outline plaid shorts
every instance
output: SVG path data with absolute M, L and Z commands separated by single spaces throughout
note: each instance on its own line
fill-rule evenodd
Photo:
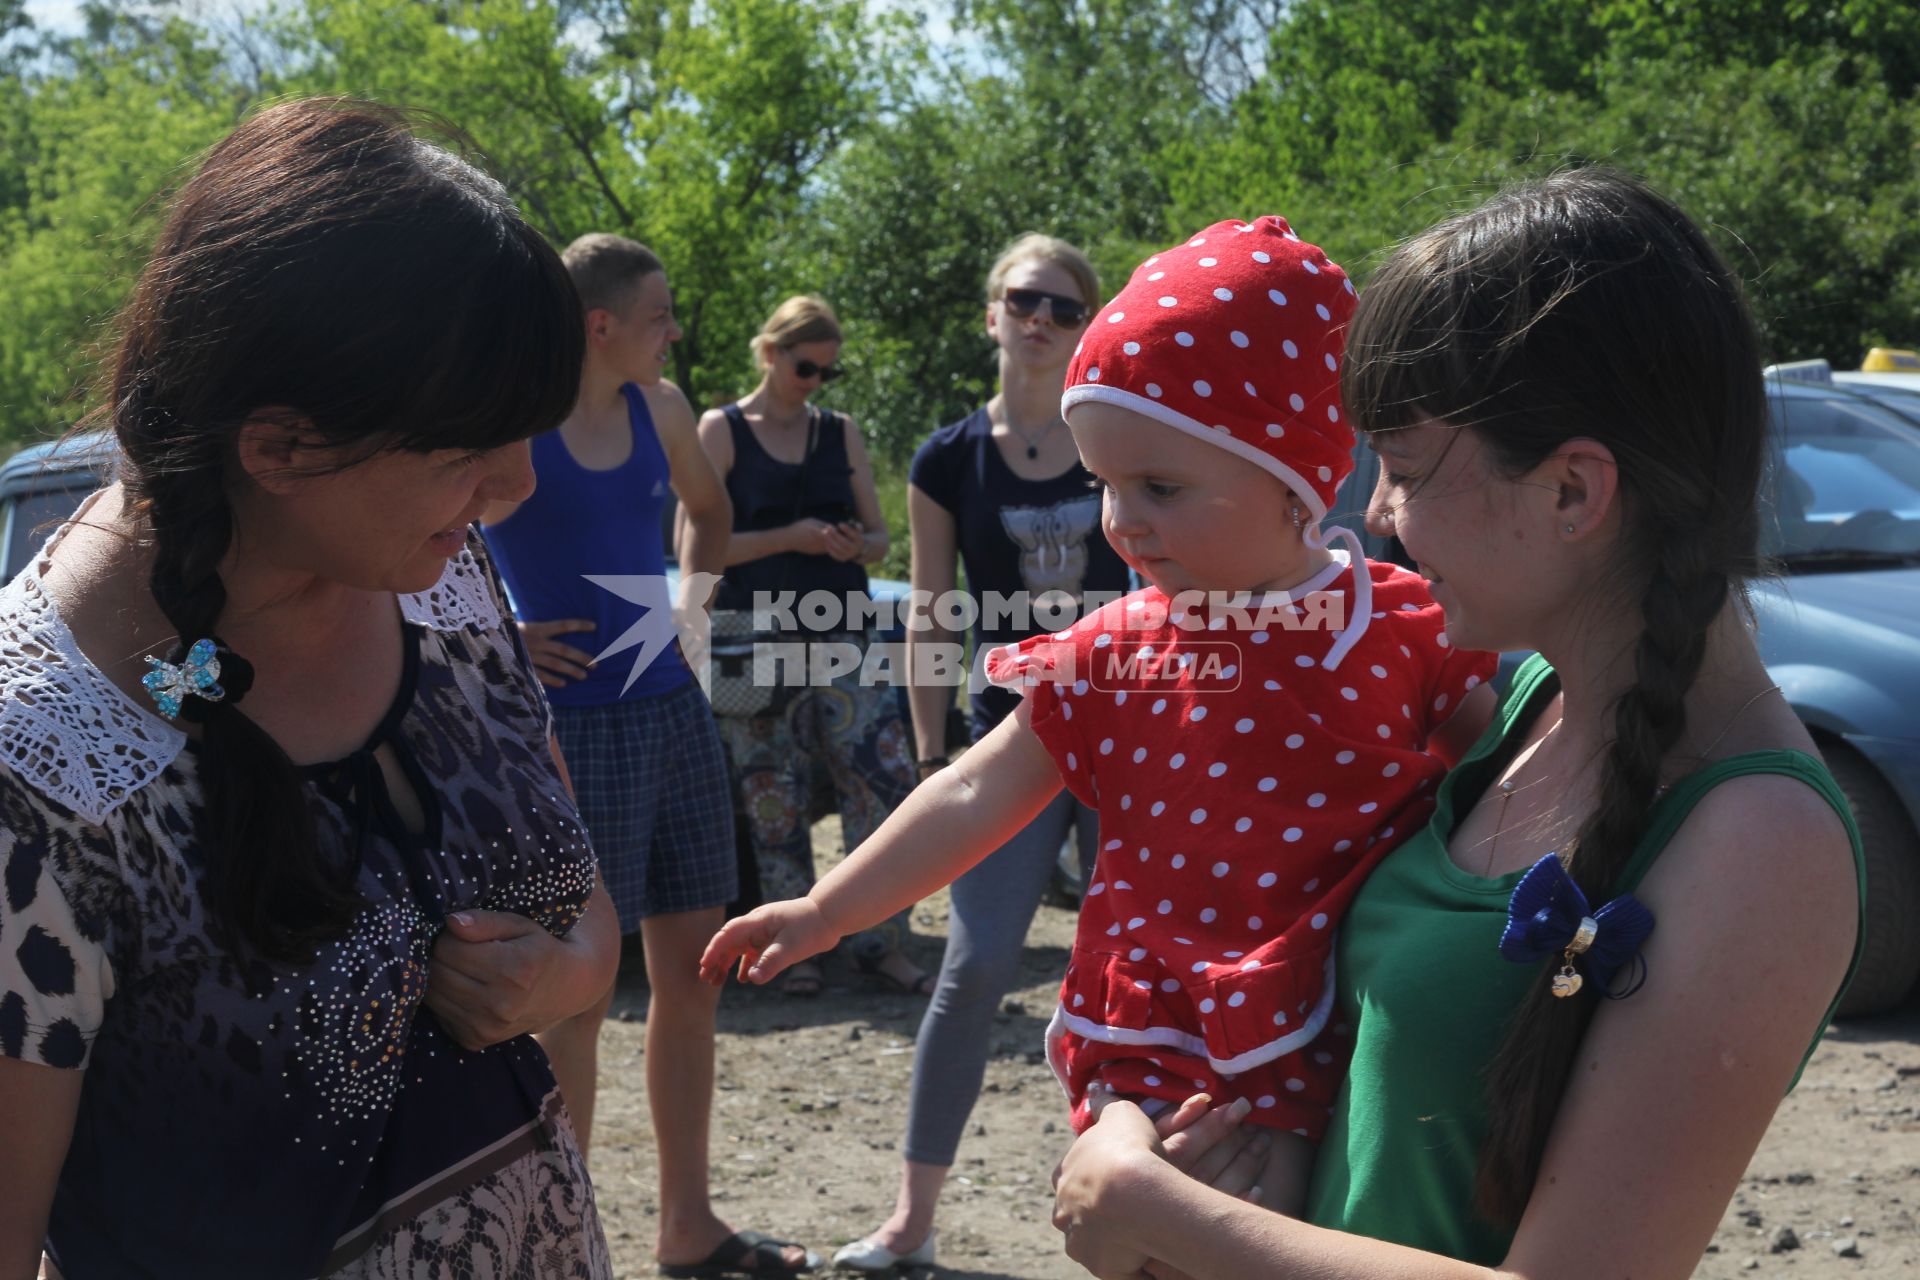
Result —
M 643 917 L 723 906 L 737 897 L 738 877 L 729 772 L 710 704 L 696 681 L 691 680 L 675 690 L 594 707 L 554 708 L 556 735 L 577 795 L 580 812 L 599 862 L 600 875 L 615 905 L 623 934 L 636 931 Z

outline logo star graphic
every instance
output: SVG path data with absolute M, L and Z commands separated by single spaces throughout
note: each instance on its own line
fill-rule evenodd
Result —
M 691 606 L 686 619 L 676 619 L 674 604 L 674 579 L 667 575 L 583 575 L 587 581 L 644 610 L 640 618 L 593 659 L 597 663 L 630 648 L 639 647 L 621 691 L 623 696 L 677 637 L 697 673 L 703 663 L 697 660 L 707 649 L 708 617 L 702 605 L 721 580 L 717 574 L 697 573 L 682 576 L 681 583 Z

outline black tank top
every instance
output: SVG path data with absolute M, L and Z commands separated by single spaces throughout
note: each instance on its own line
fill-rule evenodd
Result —
M 733 531 L 754 532 L 778 529 L 806 516 L 834 523 L 857 518 L 850 463 L 845 443 L 846 421 L 840 414 L 810 408 L 812 447 L 798 465 L 777 460 L 765 451 L 737 403 L 724 407 L 733 443 L 733 463 L 726 477 L 726 488 L 733 507 Z M 727 567 L 715 603 L 724 609 L 752 609 L 754 593 L 832 592 L 843 602 L 850 596 L 864 597 L 869 583 L 864 565 L 801 552 L 783 552 Z M 819 629 L 825 632 L 845 632 L 845 623 Z

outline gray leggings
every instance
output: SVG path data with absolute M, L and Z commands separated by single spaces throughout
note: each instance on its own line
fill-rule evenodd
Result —
M 935 993 L 919 1030 L 904 1156 L 912 1162 L 950 1167 L 967 1120 L 980 1091 L 991 1046 L 993 1017 L 1015 978 L 1025 937 L 1053 871 L 1059 851 L 1070 830 L 1077 834 L 1082 869 L 1092 866 L 1097 838 L 1097 816 L 1064 789 L 1024 829 L 952 885 L 949 936 Z

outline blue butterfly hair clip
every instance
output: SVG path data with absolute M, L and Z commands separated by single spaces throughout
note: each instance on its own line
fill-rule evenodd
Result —
M 1521 879 L 1510 898 L 1507 923 L 1499 944 L 1500 953 L 1511 962 L 1527 964 L 1560 954 L 1562 969 L 1553 979 L 1552 995 L 1564 998 L 1579 993 L 1584 979 L 1574 963 L 1577 956 L 1601 994 L 1617 999 L 1633 994 L 1645 980 L 1645 967 L 1638 950 L 1655 925 L 1654 913 L 1630 894 L 1621 895 L 1594 911 L 1555 853 L 1542 857 Z M 1630 960 L 1639 966 L 1639 975 L 1628 989 L 1615 996 L 1607 989 L 1616 973 Z
M 154 699 L 161 714 L 170 721 L 183 715 L 191 722 L 202 720 L 205 708 L 188 700 L 193 699 L 205 704 L 238 701 L 252 684 L 252 668 L 247 662 L 212 638 L 201 638 L 182 655 L 178 645 L 165 661 L 148 655 L 149 671 L 140 681 Z M 228 679 L 225 685 L 220 682 L 224 671 Z

